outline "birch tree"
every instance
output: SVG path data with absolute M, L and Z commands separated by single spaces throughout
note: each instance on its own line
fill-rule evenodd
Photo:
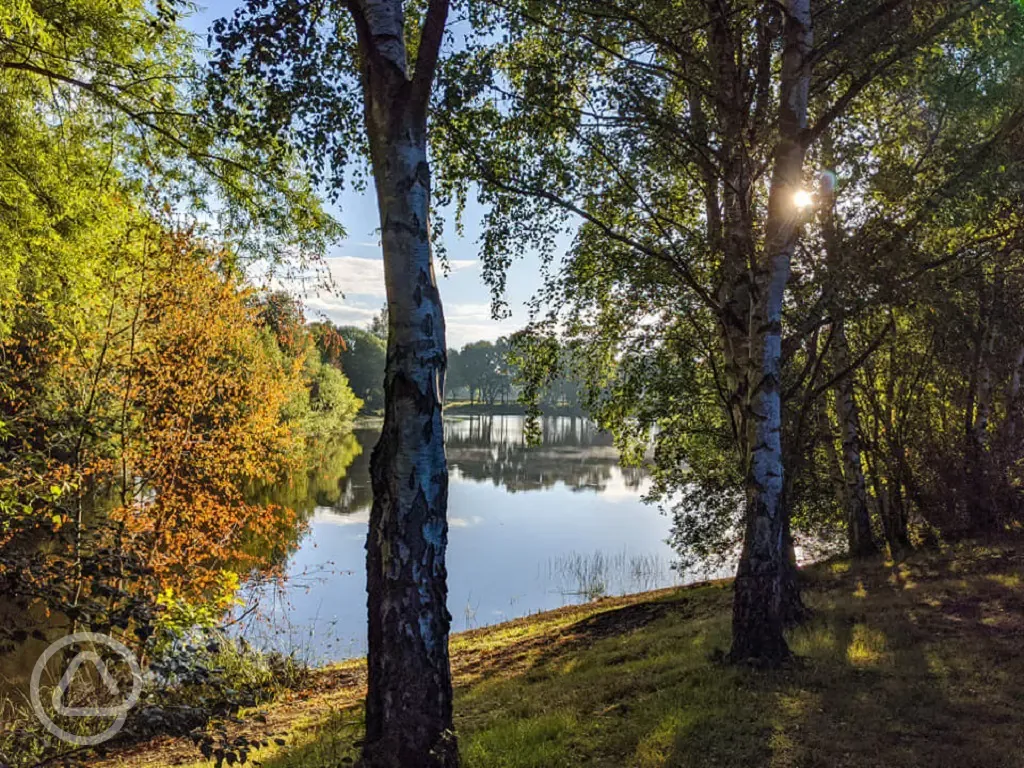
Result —
M 550 280 L 539 298 L 534 334 L 558 332 L 571 340 L 590 412 L 616 435 L 628 458 L 652 435 L 656 447 L 655 499 L 673 499 L 677 541 L 698 553 L 739 551 L 731 658 L 774 665 L 788 657 L 782 625 L 802 612 L 788 558 L 788 506 L 784 448 L 785 410 L 800 407 L 781 383 L 810 336 L 830 323 L 829 303 L 810 263 L 798 264 L 799 302 L 789 288 L 802 230 L 815 218 L 814 176 L 803 163 L 824 133 L 862 108 L 873 88 L 907 77 L 923 56 L 942 57 L 940 42 L 977 23 L 990 4 L 903 0 L 822 4 L 808 2 L 754 3 L 733 1 L 553 3 L 508 0 L 476 23 L 510 29 L 509 42 L 468 52 L 445 80 L 444 99 L 458 117 L 439 121 L 443 142 L 490 206 L 483 252 L 500 312 L 503 271 L 530 241 L 551 257 Z M 555 263 L 559 229 L 575 238 L 564 264 Z
M 828 189 L 822 202 L 822 238 L 826 254 L 827 274 L 832 283 L 831 334 L 832 338 L 831 363 L 839 378 L 833 388 L 840 431 L 842 475 L 842 498 L 847 533 L 848 551 L 855 557 L 869 556 L 878 552 L 873 538 L 868 503 L 866 482 L 862 466 L 860 417 L 854 390 L 855 378 L 850 375 L 841 375 L 853 365 L 846 328 L 846 302 L 848 298 L 845 280 L 849 265 L 845 264 L 841 234 L 835 222 L 835 190 Z
M 234 117 L 231 128 L 255 139 L 289 137 L 335 191 L 342 186 L 351 151 L 364 150 L 378 201 L 387 296 L 388 330 L 383 431 L 371 457 L 372 506 L 367 547 L 368 634 L 368 685 L 363 763 L 369 768 L 448 767 L 459 764 L 452 726 L 452 687 L 449 663 L 446 570 L 448 474 L 443 444 L 442 409 L 446 363 L 445 323 L 434 271 L 430 224 L 431 182 L 427 135 L 428 106 L 448 13 L 448 0 L 431 0 L 424 8 L 395 0 L 355 0 L 346 4 L 277 2 L 268 4 L 254 0 L 240 14 L 215 26 L 221 53 L 216 63 L 225 113 Z

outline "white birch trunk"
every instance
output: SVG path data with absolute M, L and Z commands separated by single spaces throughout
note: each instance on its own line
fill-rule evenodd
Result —
M 424 26 L 416 69 L 410 75 L 406 59 L 403 3 L 399 0 L 360 0 L 350 4 L 359 37 L 366 123 L 379 208 L 389 320 L 385 380 L 385 418 L 381 436 L 371 455 L 371 481 L 374 494 L 367 545 L 368 635 L 368 684 L 363 765 L 367 768 L 456 768 L 458 755 L 452 724 L 452 691 L 448 647 L 451 616 L 447 609 L 446 567 L 448 474 L 443 439 L 442 410 L 447 354 L 444 317 L 434 271 L 429 225 L 431 200 L 426 113 L 433 72 L 447 14 L 447 0 L 431 1 Z
M 748 394 L 746 434 L 749 458 L 746 468 L 747 500 L 744 539 L 735 585 L 731 659 L 770 665 L 781 663 L 790 655 L 783 634 L 783 609 L 785 570 L 785 519 L 782 441 L 781 358 L 783 300 L 799 231 L 799 216 L 793 197 L 801 187 L 804 155 L 803 132 L 806 128 L 810 73 L 808 64 L 813 44 L 810 0 L 787 0 L 778 123 L 779 141 L 775 155 L 764 250 L 755 263 L 750 319 L 750 369 L 758 381 Z

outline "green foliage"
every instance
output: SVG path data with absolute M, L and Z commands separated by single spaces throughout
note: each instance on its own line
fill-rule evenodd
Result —
M 192 36 L 178 24 L 179 3 L 89 0 L 41 4 L 16 1 L 0 8 L 0 310 L 0 585 L 18 621 L 0 629 L 0 646 L 74 628 L 115 633 L 138 646 L 151 635 L 159 612 L 162 632 L 208 624 L 224 614 L 220 584 L 205 584 L 206 568 L 246 570 L 262 560 L 243 550 L 254 532 L 287 516 L 280 510 L 246 504 L 245 486 L 301 459 L 305 433 L 346 432 L 358 406 L 340 373 L 312 367 L 304 378 L 305 356 L 260 329 L 243 272 L 254 261 L 272 272 L 306 265 L 340 234 L 339 225 L 326 215 L 286 144 L 249 146 L 214 128 Z M 308 418 L 287 422 L 283 401 L 300 389 Z M 162 607 L 157 599 L 168 578 L 189 577 Z
M 219 623 L 226 612 L 241 604 L 237 597 L 240 584 L 237 574 L 222 570 L 216 585 L 208 598 L 200 602 L 175 594 L 173 587 L 167 587 L 155 598 L 159 611 L 150 642 L 152 651 L 159 656 L 168 651 L 173 644 L 190 633 L 213 630 Z
M 309 398 L 309 411 L 304 423 L 304 430 L 307 435 L 315 439 L 323 439 L 336 438 L 350 431 L 355 417 L 363 405 L 362 401 L 354 394 L 344 373 L 336 367 L 319 362 L 319 356 L 313 351 L 314 370 L 308 374 Z
M 364 403 L 366 410 L 371 413 L 381 410 L 384 405 L 383 385 L 386 353 L 386 343 L 377 335 L 360 327 L 347 326 L 336 329 L 343 340 L 344 346 L 339 356 L 340 364 L 349 381 L 353 391 Z
M 512 378 L 508 366 L 508 344 L 506 339 L 500 337 L 497 342 L 479 341 L 466 344 L 458 353 L 450 352 L 446 386 L 449 390 L 466 389 L 471 403 L 476 401 L 478 395 L 482 402 L 493 405 L 498 398 L 507 399 L 511 393 Z
M 761 295 L 736 295 L 735 286 L 755 278 L 764 255 L 771 169 L 778 144 L 779 58 L 785 48 L 781 5 L 741 4 L 732 9 L 701 2 L 643 2 L 627 14 L 615 2 L 516 3 L 474 9 L 475 34 L 439 75 L 445 115 L 435 130 L 436 154 L 446 162 L 441 193 L 464 203 L 472 193 L 487 207 L 481 256 L 499 308 L 510 262 L 533 248 L 547 256 L 545 287 L 535 301 L 535 321 L 521 347 L 537 357 L 521 361 L 527 401 L 536 403 L 546 384 L 566 369 L 583 385 L 582 402 L 632 461 L 654 446 L 654 483 L 650 498 L 663 504 L 675 518 L 674 541 L 686 560 L 730 555 L 738 542 L 750 449 L 742 398 L 760 389 L 763 373 L 741 374 L 730 366 L 747 349 L 731 337 L 741 331 L 752 350 L 762 330 L 737 320 Z M 815 205 L 805 215 L 783 307 L 783 441 L 786 493 L 795 535 L 806 544 L 834 544 L 845 526 L 828 421 L 834 387 L 849 373 L 831 363 L 834 332 L 844 317 L 854 369 L 876 360 L 891 312 L 903 323 L 956 304 L 972 293 L 981 262 L 1003 265 L 984 278 L 990 292 L 1004 273 L 1002 307 L 1021 301 L 1008 276 L 1021 239 L 1021 132 L 1024 120 L 1021 10 L 1013 2 L 880 5 L 867 1 L 828 5 L 816 13 L 809 127 L 802 137 L 808 156 L 805 183 Z M 930 467 L 965 475 L 963 427 L 975 408 L 964 401 L 941 416 L 949 429 L 942 440 L 926 436 L 929 421 L 909 393 L 925 393 L 929 372 L 915 364 L 939 335 L 965 340 L 981 326 L 959 326 L 891 338 L 890 371 L 910 362 L 916 372 L 882 384 L 857 374 L 858 395 L 889 386 L 896 398 L 871 396 L 864 455 L 878 534 L 900 516 L 934 516 L 942 486 Z M 842 269 L 827 265 L 825 220 L 835 193 Z M 945 396 L 969 392 L 974 369 L 961 350 L 959 382 L 933 383 Z M 992 392 L 1006 392 L 1015 353 L 1004 345 L 999 352 Z M 962 494 L 953 517 L 967 518 L 976 492 Z M 1004 477 L 1019 459 L 1003 453 L 993 471 Z M 559 233 L 574 236 L 568 255 L 558 262 Z M 1000 318 L 999 339 L 1012 339 L 1015 320 Z

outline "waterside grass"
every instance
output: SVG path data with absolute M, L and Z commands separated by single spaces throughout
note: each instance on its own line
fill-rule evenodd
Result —
M 568 768 L 576 766 L 659 768 L 663 766 L 816 768 L 904 766 L 926 768 L 1024 766 L 1024 540 L 989 543 L 972 542 L 913 555 L 904 562 L 823 563 L 805 570 L 805 596 L 816 617 L 788 637 L 796 658 L 787 668 L 772 672 L 724 665 L 717 660 L 729 639 L 730 584 L 722 582 L 597 601 L 454 636 L 451 646 L 457 691 L 456 724 L 465 768 Z M 312 688 L 270 707 L 259 729 L 283 740 L 251 755 L 266 768 L 324 768 L 351 764 L 358 756 L 364 676 L 362 661 L 323 670 Z M 111 757 L 103 765 L 131 768 L 178 765 L 207 766 L 185 741 L 163 740 Z

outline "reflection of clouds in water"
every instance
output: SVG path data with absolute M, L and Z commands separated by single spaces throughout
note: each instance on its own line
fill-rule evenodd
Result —
M 677 583 L 681 575 L 669 568 L 674 555 L 668 546 L 669 522 L 656 509 L 642 504 L 639 497 L 651 487 L 645 468 L 619 468 L 617 451 L 608 436 L 582 418 L 543 418 L 541 446 L 526 446 L 521 416 L 475 416 L 445 420 L 446 446 L 450 471 L 449 506 L 451 535 L 448 562 L 449 608 L 455 616 L 454 628 L 466 629 L 609 594 L 638 591 Z M 379 429 L 359 429 L 348 445 L 320 465 L 320 473 L 289 488 L 312 525 L 310 534 L 289 559 L 288 574 L 299 577 L 287 591 L 287 601 L 275 601 L 267 591 L 269 621 L 284 634 L 268 633 L 262 643 L 287 651 L 293 639 L 319 660 L 336 659 L 365 652 L 366 605 L 364 548 L 372 499 L 369 477 L 370 448 L 379 438 Z M 329 557 L 352 571 L 348 574 L 309 578 Z
M 369 522 L 369 508 L 350 513 L 341 513 L 329 508 L 317 508 L 313 517 L 313 522 L 321 524 L 342 526 L 357 525 L 367 526 Z
M 616 468 L 610 475 L 607 482 L 599 491 L 599 496 L 603 499 L 614 500 L 635 498 L 638 494 L 643 495 L 650 489 L 650 478 L 645 475 L 637 481 L 623 470 Z

